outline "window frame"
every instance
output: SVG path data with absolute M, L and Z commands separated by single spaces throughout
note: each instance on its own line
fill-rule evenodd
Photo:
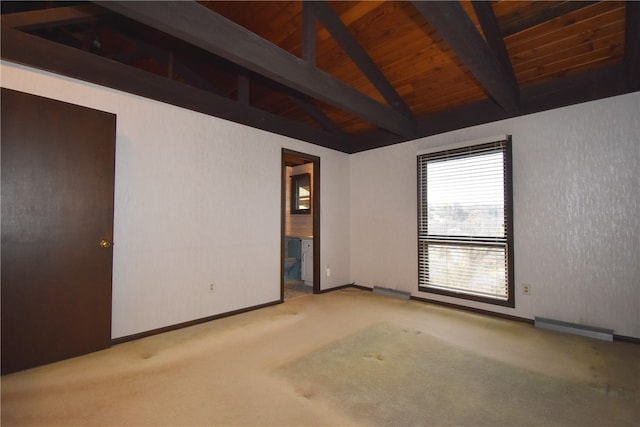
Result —
M 515 307 L 514 243 L 513 212 L 513 182 L 512 159 L 512 140 L 510 135 L 502 135 L 427 149 L 418 152 L 416 158 L 417 208 L 417 233 L 418 291 L 457 298 L 513 308 Z M 420 237 L 421 209 L 420 157 L 426 155 L 433 155 L 448 152 L 453 153 L 488 144 L 501 142 L 505 141 L 504 156 L 504 198 L 506 241 L 505 251 L 507 272 L 507 299 L 501 299 L 467 293 L 461 291 L 449 290 L 427 286 L 420 283 L 421 269 L 420 257 L 421 246 L 426 239 Z M 464 244 L 466 240 L 462 239 L 459 243 Z M 469 244 L 477 245 L 469 239 Z

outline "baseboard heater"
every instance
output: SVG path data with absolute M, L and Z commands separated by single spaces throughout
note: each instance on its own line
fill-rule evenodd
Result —
M 613 341 L 613 330 L 575 324 L 561 321 L 538 317 L 535 317 L 534 325 L 538 328 L 550 330 L 588 337 L 608 341 Z
M 410 298 L 410 293 L 382 287 L 374 286 L 373 288 L 373 292 L 376 293 L 397 298 L 409 300 Z

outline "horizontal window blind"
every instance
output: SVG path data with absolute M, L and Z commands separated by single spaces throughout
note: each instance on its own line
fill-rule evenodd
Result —
M 507 139 L 458 149 L 418 155 L 419 285 L 421 290 L 500 301 L 510 301 L 509 260 L 509 208 L 507 186 L 510 179 L 507 166 Z
M 423 241 L 420 262 L 423 266 L 420 273 L 420 281 L 431 287 L 458 292 L 506 300 L 508 293 L 506 278 L 507 274 L 505 247 L 461 246 L 436 244 Z

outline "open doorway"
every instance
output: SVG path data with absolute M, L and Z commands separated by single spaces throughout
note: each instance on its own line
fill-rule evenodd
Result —
M 281 226 L 281 302 L 306 294 L 320 293 L 320 158 L 310 155 L 282 148 Z

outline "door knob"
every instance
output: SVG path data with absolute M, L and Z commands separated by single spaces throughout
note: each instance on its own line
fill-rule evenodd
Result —
M 103 239 L 102 239 L 99 244 L 101 248 L 105 248 L 106 249 L 111 247 L 112 245 L 112 244 L 109 240 Z

